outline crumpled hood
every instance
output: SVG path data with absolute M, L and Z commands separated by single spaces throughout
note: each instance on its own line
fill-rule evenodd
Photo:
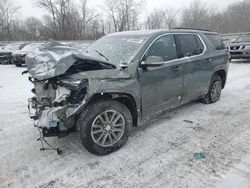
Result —
M 85 60 L 92 60 L 97 62 L 101 62 L 105 64 L 110 64 L 109 62 L 92 57 L 87 56 L 83 54 L 77 50 L 71 47 L 66 46 L 60 43 L 53 41 L 49 41 L 49 42 L 45 44 L 39 48 L 28 54 L 25 58 L 25 62 L 29 73 L 32 77 L 37 79 L 39 80 L 43 80 L 51 78 L 62 75 L 75 63 L 76 63 L 78 59 Z

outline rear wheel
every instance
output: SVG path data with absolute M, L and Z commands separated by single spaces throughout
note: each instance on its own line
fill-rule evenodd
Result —
M 222 83 L 223 85 L 221 77 L 217 74 L 215 74 L 212 79 L 211 82 L 207 95 L 202 99 L 202 101 L 205 105 L 206 104 L 214 103 L 220 100 L 220 98 L 222 90 Z
M 97 155 L 106 155 L 111 153 L 119 149 L 127 142 L 130 132 L 132 125 L 132 117 L 130 112 L 126 106 L 116 101 L 108 100 L 104 100 L 102 101 L 98 101 L 94 103 L 89 105 L 86 109 L 81 115 L 78 121 L 79 135 L 83 146 L 90 152 Z

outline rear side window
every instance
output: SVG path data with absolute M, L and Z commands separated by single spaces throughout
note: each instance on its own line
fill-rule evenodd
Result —
M 223 44 L 222 37 L 220 35 L 216 34 L 205 34 L 205 35 L 211 42 L 215 47 L 216 50 L 221 50 L 225 49 L 224 42 Z
M 176 37 L 175 38 L 177 46 L 178 58 L 180 58 L 197 55 L 201 54 L 204 50 L 204 46 L 200 39 L 197 35 L 189 34 L 178 34 L 174 36 Z

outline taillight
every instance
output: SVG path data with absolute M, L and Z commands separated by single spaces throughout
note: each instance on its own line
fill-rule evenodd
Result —
M 227 51 L 227 55 L 229 60 L 231 60 L 231 55 L 229 51 Z

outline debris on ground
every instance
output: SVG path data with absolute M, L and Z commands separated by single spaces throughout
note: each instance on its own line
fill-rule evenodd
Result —
M 205 154 L 202 152 L 198 153 L 195 153 L 194 156 L 196 160 L 200 160 L 205 159 Z
M 193 124 L 194 122 L 190 120 L 183 120 L 184 122 Z

